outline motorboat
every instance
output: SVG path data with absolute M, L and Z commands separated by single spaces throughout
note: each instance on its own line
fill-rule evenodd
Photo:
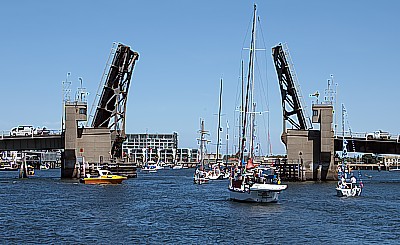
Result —
M 112 174 L 109 170 L 97 170 L 99 176 L 93 177 L 89 174 L 87 174 L 85 178 L 80 179 L 81 182 L 85 184 L 121 184 L 123 180 L 125 180 L 128 178 L 126 177 Z
M 34 176 L 35 175 L 35 171 L 33 166 L 29 165 L 27 167 L 27 175 L 30 176 Z
M 18 164 L 11 162 L 7 163 L 1 163 L 0 166 L 0 171 L 17 171 L 19 170 L 18 165 Z
M 49 166 L 46 162 L 45 164 L 41 164 L 40 166 L 40 170 L 48 170 L 49 168 Z
M 157 171 L 157 165 L 153 164 L 154 165 L 146 165 L 141 168 L 141 171 L 149 173 L 156 173 Z
M 176 170 L 177 169 L 182 169 L 183 167 L 183 165 L 181 164 L 176 164 L 178 165 L 175 165 L 171 168 Z
M 209 182 L 209 179 L 207 175 L 207 172 L 203 171 L 198 168 L 197 168 L 194 175 L 193 180 L 194 178 L 194 184 L 204 184 Z

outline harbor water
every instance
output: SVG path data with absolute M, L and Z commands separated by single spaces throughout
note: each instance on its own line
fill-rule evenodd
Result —
M 86 185 L 70 180 L 60 180 L 60 170 L 37 171 L 36 176 L 29 179 L 18 179 L 18 172 L 0 172 L 0 231 L 2 244 L 87 244 L 91 243 L 106 244 L 300 244 L 399 244 L 400 234 L 400 172 L 363 171 L 363 175 L 372 175 L 363 179 L 365 186 L 361 197 L 353 198 L 340 198 L 336 196 L 335 182 L 314 182 L 288 183 L 288 189 L 281 194 L 279 204 L 253 204 L 232 202 L 228 200 L 227 180 L 216 181 L 201 185 L 194 185 L 192 177 L 193 169 L 181 170 L 160 170 L 156 173 L 140 173 L 137 179 L 129 179 L 120 185 Z

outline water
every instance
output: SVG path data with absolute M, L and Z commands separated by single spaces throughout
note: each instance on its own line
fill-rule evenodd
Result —
M 192 169 L 162 170 L 154 174 L 139 174 L 139 178 L 126 180 L 122 185 L 102 186 L 80 184 L 75 181 L 60 180 L 60 170 L 37 171 L 34 178 L 23 180 L 17 178 L 18 172 L 0 172 L 0 224 L 1 244 L 34 244 L 47 243 L 87 244 L 92 243 L 111 244 L 259 244 L 398 244 L 400 237 L 400 201 L 400 173 L 384 172 L 363 172 L 374 177 L 364 179 L 365 188 L 362 196 L 357 198 L 339 198 L 335 196 L 335 182 L 321 183 L 289 183 L 288 189 L 282 193 L 279 204 L 256 204 L 236 203 L 228 200 L 227 181 L 216 181 L 200 186 L 192 184 Z

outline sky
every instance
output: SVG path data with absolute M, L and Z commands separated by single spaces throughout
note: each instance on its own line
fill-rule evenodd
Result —
M 2 113 L 0 120 L 0 130 L 9 130 L 13 127 L 21 124 L 60 129 L 62 109 L 62 83 L 69 71 L 73 88 L 79 87 L 79 77 L 83 78 L 83 85 L 89 93 L 88 100 L 91 107 L 113 42 L 120 42 L 129 46 L 140 54 L 132 78 L 128 99 L 126 133 L 179 133 L 179 147 L 197 148 L 199 118 L 204 118 L 206 129 L 210 130 L 209 140 L 216 142 L 219 83 L 223 78 L 222 122 L 229 121 L 231 134 L 235 129 L 235 113 L 241 60 L 246 58 L 249 37 L 248 32 L 252 14 L 253 2 L 244 0 L 162 1 L 77 1 L 36 1 L 21 0 L 3 2 L 0 11 L 0 50 L 1 88 L 0 105 Z M 264 89 L 268 97 L 269 125 L 272 154 L 285 154 L 285 148 L 279 139 L 282 132 L 282 113 L 280 93 L 271 54 L 271 48 L 280 42 L 288 45 L 306 105 L 310 111 L 311 99 L 308 95 L 318 90 L 322 95 L 331 73 L 337 85 L 337 104 L 344 103 L 347 109 L 352 132 L 368 132 L 381 129 L 396 135 L 400 133 L 397 123 L 400 118 L 397 108 L 397 94 L 400 87 L 398 71 L 400 52 L 399 16 L 400 1 L 339 0 L 335 1 L 310 0 L 306 1 L 284 0 L 280 1 L 258 1 L 257 5 L 263 37 L 258 39 L 265 49 Z M 260 138 L 264 153 L 268 152 L 266 141 Z M 261 132 L 266 123 L 259 123 Z M 212 152 L 215 146 L 210 143 L 209 147 Z

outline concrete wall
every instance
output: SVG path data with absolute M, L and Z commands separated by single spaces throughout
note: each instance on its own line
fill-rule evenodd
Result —
M 61 174 L 62 178 L 73 178 L 80 177 L 79 169 L 77 167 L 77 156 L 84 157 L 87 163 L 98 163 L 102 162 L 106 163 L 110 163 L 111 139 L 111 134 L 109 128 L 90 128 L 78 127 L 78 122 L 87 120 L 87 104 L 84 102 L 76 102 L 72 103 L 66 103 L 65 108 L 65 128 L 64 132 L 65 138 L 65 146 L 64 153 L 62 157 L 62 164 Z
M 85 161 L 89 163 L 99 163 L 102 156 L 103 162 L 110 162 L 111 138 L 110 130 L 107 128 L 84 128 L 81 137 L 77 139 L 77 146 L 76 151 L 77 155 L 85 157 Z
M 318 174 L 320 179 L 325 180 L 331 180 L 336 179 L 336 168 L 334 165 L 334 142 L 333 119 L 333 105 L 329 104 L 317 104 L 312 106 L 313 114 L 313 123 L 319 123 L 321 135 L 321 146 L 320 153 Z
M 286 136 L 287 144 L 287 157 L 288 163 L 301 163 L 305 172 L 305 179 L 308 180 L 316 179 L 318 177 L 315 175 L 317 166 L 315 163 L 318 162 L 320 155 L 319 156 L 320 148 L 320 135 L 319 131 L 305 130 L 299 130 L 289 129 Z

